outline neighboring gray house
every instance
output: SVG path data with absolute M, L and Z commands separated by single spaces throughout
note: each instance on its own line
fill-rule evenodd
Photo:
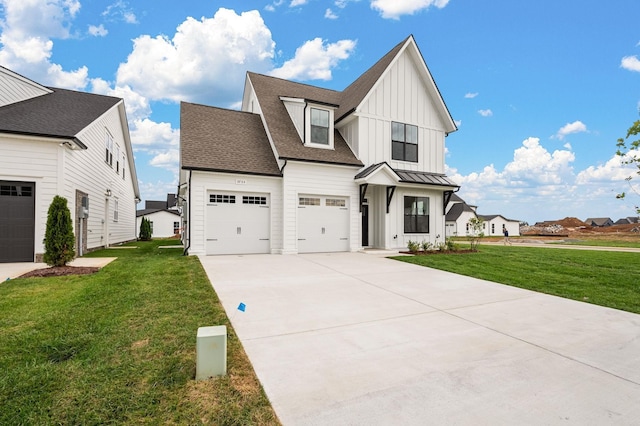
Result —
M 614 223 L 611 218 L 606 217 L 608 218 L 588 218 L 584 221 L 588 226 L 597 227 L 605 227 L 612 226 Z
M 627 218 L 622 218 L 615 222 L 615 225 L 639 223 L 639 218 L 637 217 L 625 217 Z
M 77 255 L 90 250 L 136 239 L 135 218 L 136 205 L 140 197 L 124 102 L 119 98 L 43 86 L 6 68 L 0 66 L 0 201 L 0 262 L 32 262 L 42 259 L 48 209 L 54 196 L 59 195 L 67 199 L 73 222 Z
M 188 103 L 181 103 L 180 196 L 186 228 L 183 240 L 188 254 L 218 254 L 263 253 L 290 254 L 312 252 L 356 251 L 365 247 L 402 250 L 410 239 L 434 242 L 445 235 L 445 207 L 457 185 L 444 175 L 445 137 L 457 129 L 414 39 L 411 35 L 397 45 L 343 91 L 331 90 L 254 73 L 247 72 L 241 112 Z
M 145 201 L 145 209 L 137 210 L 136 215 L 136 229 L 139 231 L 142 219 L 144 216 L 150 221 L 152 233 L 152 237 L 157 238 L 164 238 L 176 236 L 181 234 L 181 222 L 180 213 L 177 204 L 177 199 L 175 194 L 167 194 L 167 201 L 157 201 L 149 200 Z

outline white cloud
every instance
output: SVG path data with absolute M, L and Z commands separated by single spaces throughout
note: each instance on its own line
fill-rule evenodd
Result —
M 470 92 L 465 94 L 464 98 L 468 99 L 472 99 L 478 96 L 480 94 L 477 92 L 472 93 Z
M 104 27 L 102 24 L 98 26 L 93 25 L 89 25 L 88 29 L 88 33 L 93 36 L 99 37 L 103 37 L 107 35 L 109 33 L 108 32 Z
M 623 181 L 637 172 L 637 168 L 632 165 L 624 164 L 622 162 L 623 158 L 619 156 L 615 155 L 604 164 L 596 166 L 591 166 L 577 174 L 576 182 L 582 184 L 601 182 Z M 632 157 L 624 157 L 628 159 Z
M 140 120 L 134 120 L 131 124 L 131 130 L 132 142 L 135 149 L 144 150 L 146 146 L 154 149 L 161 148 L 176 148 L 179 144 L 179 130 L 172 128 L 170 123 L 161 122 L 157 123 L 149 119 L 144 119 Z
M 329 8 L 327 8 L 325 12 L 325 13 L 324 17 L 328 19 L 336 19 L 339 17 Z
M 332 69 L 341 60 L 347 59 L 356 47 L 356 41 L 352 40 L 341 40 L 335 43 L 326 44 L 320 37 L 306 42 L 300 47 L 296 51 L 294 58 L 285 62 L 280 68 L 274 69 L 270 74 L 274 76 L 287 79 L 306 80 L 330 80 L 332 77 Z
M 562 141 L 567 135 L 571 134 L 587 132 L 587 128 L 585 124 L 578 120 L 572 123 L 568 123 L 560 129 L 559 129 L 557 133 L 554 137 Z
M 170 150 L 158 153 L 151 159 L 149 163 L 151 166 L 163 168 L 174 172 L 177 170 L 179 162 L 179 149 L 170 149 Z
M 299 6 L 304 5 L 307 3 L 307 0 L 291 0 L 290 6 L 288 7 L 295 7 Z
M 399 19 L 401 15 L 410 15 L 433 6 L 437 8 L 443 8 L 448 4 L 449 0 L 371 0 L 371 9 L 378 10 L 383 18 Z
M 486 117 L 490 117 L 494 114 L 493 113 L 491 109 L 480 109 L 482 110 L 478 110 L 478 112 L 481 116 Z
M 126 1 L 119 0 L 111 4 L 102 12 L 102 16 L 112 20 L 122 21 L 126 23 L 133 24 L 139 23 L 135 14 Z
M 126 62 L 121 64 L 117 73 L 117 85 L 128 85 L 141 94 L 151 100 L 166 99 L 176 101 L 184 100 L 209 101 L 214 97 L 219 100 L 215 103 L 236 101 L 244 83 L 245 71 L 267 72 L 271 69 L 275 44 L 268 29 L 258 11 L 243 12 L 239 15 L 232 10 L 220 8 L 212 18 L 203 18 L 199 20 L 189 18 L 178 26 L 176 33 L 171 40 L 165 36 L 155 36 L 144 35 L 134 39 L 134 47 Z
M 636 57 L 638 56 L 627 56 L 622 58 L 620 66 L 625 69 L 630 71 L 639 72 L 640 72 L 640 60 Z
M 456 126 L 457 127 L 459 128 L 462 124 L 462 120 L 454 120 L 454 122 Z
M 4 19 L 0 21 L 0 61 L 4 66 L 46 85 L 62 87 L 79 90 L 86 86 L 88 71 L 84 66 L 72 71 L 64 71 L 61 66 L 50 61 L 54 44 L 52 38 L 65 39 L 70 37 L 70 30 L 71 24 L 80 9 L 80 2 L 76 0 L 0 0 L 0 7 L 4 12 Z

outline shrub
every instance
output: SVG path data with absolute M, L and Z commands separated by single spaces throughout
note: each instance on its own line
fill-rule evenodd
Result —
M 150 241 L 152 236 L 151 226 L 149 220 L 144 217 L 143 217 L 141 222 L 139 236 L 139 240 L 146 241 Z
M 43 242 L 45 246 L 44 261 L 51 266 L 64 266 L 75 257 L 75 240 L 70 212 L 67 206 L 67 199 L 63 197 L 56 195 L 49 206 L 47 220 L 45 236 Z
M 449 251 L 456 251 L 459 249 L 459 245 L 450 237 L 446 239 L 446 249 Z
M 431 250 L 433 248 L 433 244 L 432 243 L 427 241 L 423 241 L 421 244 L 422 250 L 426 252 L 427 251 Z
M 416 241 L 409 240 L 407 244 L 407 245 L 409 252 L 413 253 L 417 253 L 419 251 L 420 247 L 420 243 L 419 243 Z

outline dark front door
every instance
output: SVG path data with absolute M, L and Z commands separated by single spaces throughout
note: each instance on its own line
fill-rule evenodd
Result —
M 34 262 L 35 203 L 35 182 L 0 181 L 0 263 L 21 262 Z
M 364 204 L 366 205 L 362 205 L 362 246 L 364 247 L 369 246 L 369 228 L 368 209 L 368 205 Z

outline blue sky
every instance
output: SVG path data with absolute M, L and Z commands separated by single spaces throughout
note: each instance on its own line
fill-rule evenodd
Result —
M 177 186 L 179 147 L 179 100 L 232 108 L 240 103 L 246 70 L 270 74 L 340 91 L 401 40 L 412 33 L 459 129 L 447 138 L 447 174 L 462 186 L 459 195 L 483 214 L 496 214 L 530 222 L 575 216 L 579 218 L 632 216 L 640 196 L 616 201 L 615 194 L 630 189 L 624 179 L 632 173 L 615 157 L 616 141 L 638 117 L 640 103 L 640 31 L 637 26 L 640 4 L 637 0 L 602 1 L 581 0 L 521 2 L 510 0 L 372 0 L 170 1 L 0 0 L 0 64 L 42 84 L 118 96 L 125 99 L 143 199 L 162 199 Z

